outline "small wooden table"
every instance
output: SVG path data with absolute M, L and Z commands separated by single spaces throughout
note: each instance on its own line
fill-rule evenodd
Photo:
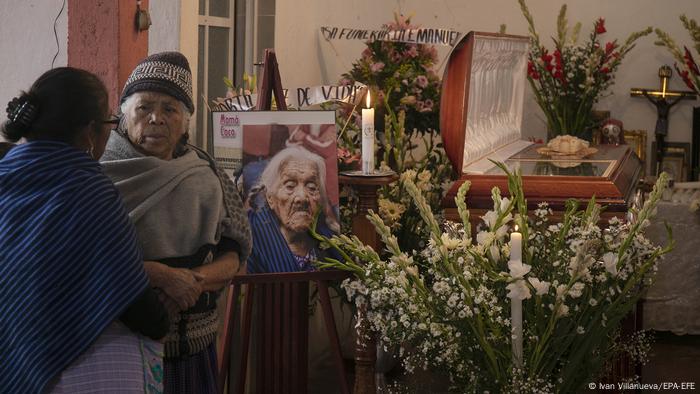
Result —
M 377 197 L 378 188 L 398 180 L 398 175 L 394 173 L 382 176 L 364 175 L 351 176 L 346 173 L 340 173 L 339 178 L 340 184 L 350 186 L 358 193 L 359 203 L 352 221 L 352 232 L 365 244 L 371 246 L 374 250 L 379 251 L 382 244 L 380 238 L 371 222 L 365 217 L 370 209 L 376 212 L 378 208 Z M 355 351 L 355 371 L 354 394 L 363 394 L 376 393 L 375 369 L 376 359 L 376 341 L 371 334 L 367 324 L 360 324 L 357 328 L 357 341 Z M 362 320 L 366 310 L 358 310 L 358 320 Z

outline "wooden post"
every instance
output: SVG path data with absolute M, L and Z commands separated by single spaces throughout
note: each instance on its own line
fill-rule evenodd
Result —
M 283 111 L 287 110 L 286 101 L 283 92 L 281 79 L 275 53 L 273 49 L 267 48 L 265 54 L 262 75 L 260 79 L 260 86 L 256 105 L 256 109 L 260 111 L 265 110 L 271 110 L 271 101 L 274 94 L 277 110 Z
M 352 229 L 353 234 L 357 236 L 359 240 L 377 251 L 381 250 L 382 244 L 380 238 L 373 226 L 366 217 L 367 213 L 371 209 L 376 212 L 378 207 L 377 196 L 377 188 L 398 180 L 398 175 L 394 174 L 386 176 L 351 176 L 340 173 L 339 182 L 354 188 L 358 194 L 359 202 L 357 212 L 353 218 Z M 357 319 L 364 322 L 357 327 L 357 340 L 355 350 L 355 371 L 354 394 L 376 394 L 375 370 L 376 358 L 376 341 L 369 329 L 365 319 L 366 310 L 359 309 Z
M 148 55 L 148 31 L 140 31 L 134 26 L 138 5 L 136 1 L 96 1 L 68 0 L 68 32 L 67 65 L 87 70 L 99 76 L 105 84 L 108 91 L 110 108 L 117 108 L 120 94 L 126 81 L 136 65 Z M 148 9 L 148 0 L 142 0 L 140 9 Z

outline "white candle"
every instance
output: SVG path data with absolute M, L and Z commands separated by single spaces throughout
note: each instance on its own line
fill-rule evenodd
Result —
M 374 154 L 375 144 L 374 117 L 374 109 L 370 107 L 370 94 L 368 89 L 367 96 L 367 108 L 362 110 L 362 170 L 363 174 L 373 174 L 375 167 L 375 152 Z
M 519 368 L 521 368 L 523 364 L 523 339 L 522 316 L 522 299 L 512 298 L 511 301 L 511 315 L 512 337 L 512 349 L 513 365 Z M 522 235 L 515 226 L 515 231 L 511 233 L 510 242 L 510 260 L 520 262 L 521 264 L 522 256 Z
M 522 261 L 522 234 L 518 230 L 517 224 L 515 227 L 515 231 L 511 233 L 510 242 L 510 261 Z

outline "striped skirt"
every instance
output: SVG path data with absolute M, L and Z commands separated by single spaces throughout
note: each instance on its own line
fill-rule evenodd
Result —
M 217 394 L 217 367 L 215 343 L 212 343 L 202 351 L 193 355 L 164 360 L 164 394 Z

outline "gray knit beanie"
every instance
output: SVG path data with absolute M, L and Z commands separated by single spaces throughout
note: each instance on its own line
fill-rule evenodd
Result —
M 194 106 L 192 98 L 192 76 L 188 61 L 185 56 L 178 52 L 162 52 L 151 55 L 144 59 L 138 64 L 129 77 L 126 82 L 120 98 L 120 104 L 124 102 L 128 96 L 140 91 L 153 91 L 170 95 L 183 102 L 190 112 L 194 112 Z

